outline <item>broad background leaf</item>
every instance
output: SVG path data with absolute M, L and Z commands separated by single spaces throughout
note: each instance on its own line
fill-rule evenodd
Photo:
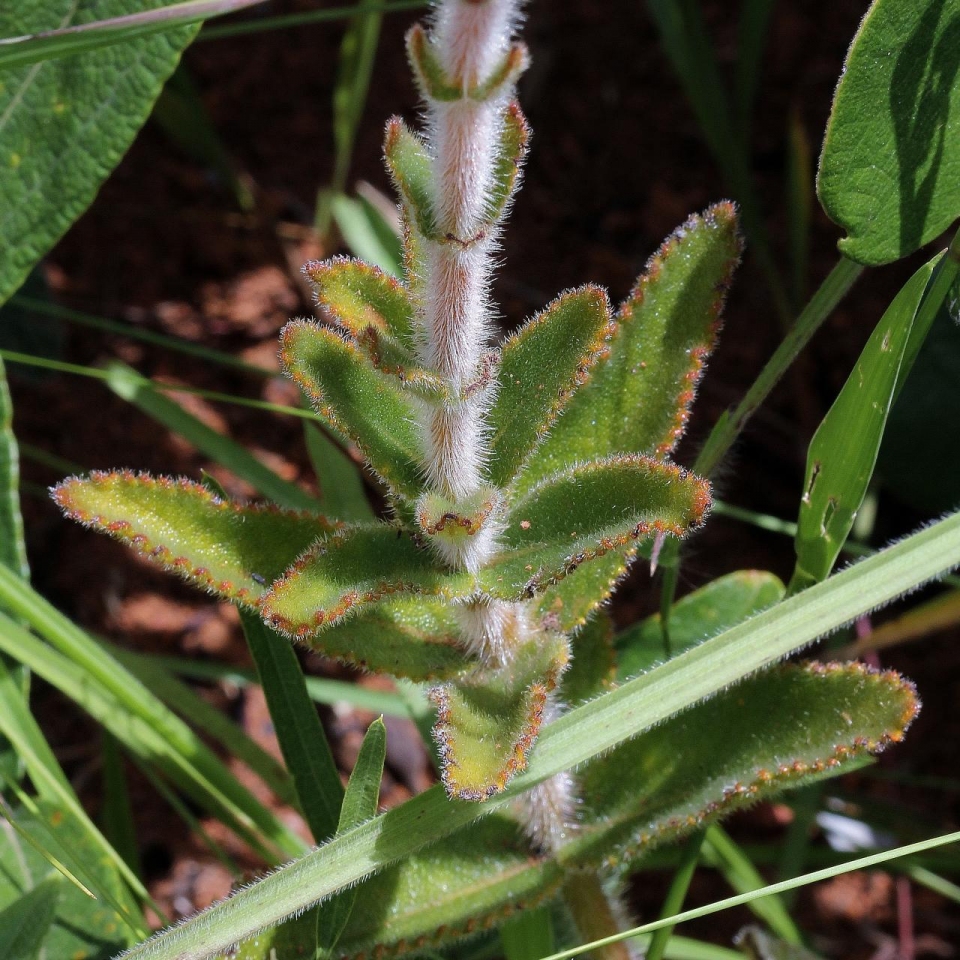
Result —
M 120 160 L 147 117 L 164 81 L 175 68 L 181 53 L 200 27 L 190 25 L 73 57 L 22 66 L 0 73 L 0 138 L 4 144 L 0 158 L 0 245 L 6 252 L 0 264 L 0 304 L 16 291 L 30 270 L 87 207 L 104 180 Z M 4 3 L 0 8 L 0 37 L 14 37 L 159 7 L 161 0 L 49 0 L 43 3 Z
M 903 258 L 947 228 L 960 211 L 960 0 L 874 0 L 851 46 L 836 93 L 825 137 L 818 174 L 818 194 L 826 213 L 849 234 L 838 243 L 842 252 L 850 258 L 872 266 Z

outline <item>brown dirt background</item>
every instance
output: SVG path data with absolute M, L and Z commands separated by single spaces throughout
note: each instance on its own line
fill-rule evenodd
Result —
M 194 44 L 185 57 L 217 133 L 258 196 L 256 212 L 242 215 L 212 173 L 187 157 L 151 121 L 85 215 L 48 258 L 45 274 L 57 300 L 77 309 L 207 344 L 276 370 L 275 336 L 289 316 L 311 312 L 296 273 L 301 261 L 324 253 L 309 231 L 316 191 L 332 173 L 331 98 L 343 25 L 320 25 Z M 506 330 L 543 305 L 562 289 L 593 280 L 621 299 L 659 241 L 691 213 L 728 194 L 640 2 L 545 1 L 529 3 L 524 35 L 534 58 L 519 94 L 535 134 L 526 173 L 503 243 L 503 264 L 494 287 Z M 84 627 L 137 649 L 249 663 L 235 614 L 135 560 L 119 546 L 65 521 L 44 498 L 24 497 L 31 563 L 37 587 Z M 717 479 L 724 500 L 788 519 L 796 518 L 806 444 L 888 301 L 920 258 L 863 277 L 745 432 Z M 785 171 L 788 115 L 797 112 L 816 158 L 834 84 L 866 0 L 776 4 L 757 105 L 753 170 L 778 258 L 785 263 Z M 84 468 L 128 467 L 197 477 L 205 463 L 189 445 L 164 433 L 94 380 L 55 376 L 31 377 L 12 371 L 18 437 Z M 796 914 L 825 956 L 855 959 L 958 955 L 960 910 L 942 898 L 880 872 L 845 877 L 800 894 Z M 779 341 L 780 329 L 761 274 L 749 251 L 729 299 L 723 338 L 703 384 L 680 460 L 687 463 L 721 411 L 741 397 Z M 915 678 L 926 708 L 904 745 L 883 756 L 881 767 L 914 775 L 954 776 L 958 768 L 960 661 L 955 632 L 883 655 L 882 662 Z M 131 770 L 138 836 L 152 894 L 174 915 L 183 915 L 228 892 L 230 875 Z M 156 378 L 279 401 L 295 395 L 280 378 L 261 384 L 242 375 L 125 339 L 68 326 L 63 357 L 91 365 L 117 356 Z M 402 33 L 418 16 L 412 12 L 385 17 L 373 82 L 357 142 L 352 177 L 390 191 L 380 160 L 383 123 L 389 115 L 417 116 L 417 99 L 402 52 Z M 716 516 L 685 552 L 683 591 L 734 569 L 756 566 L 789 578 L 793 552 L 788 539 Z M 183 402 L 212 426 L 249 445 L 283 476 L 313 484 L 298 421 L 192 399 Z M 100 732 L 39 682 L 33 700 L 49 737 L 81 794 L 95 812 L 100 798 Z M 841 792 L 885 805 L 898 821 L 922 824 L 924 837 L 958 828 L 958 793 L 860 777 L 840 781 Z M 398 803 L 427 781 L 424 755 L 408 725 L 393 722 L 385 802 Z M 204 692 L 267 745 L 273 739 L 261 695 L 217 685 Z M 767 806 L 732 820 L 731 829 L 743 843 L 778 842 L 790 817 L 786 806 Z M 369 714 L 323 711 L 339 763 L 349 770 Z M 729 75 L 736 53 L 736 23 L 726 2 L 704 3 L 722 66 Z M 648 575 L 636 571 L 615 600 L 614 613 L 623 624 L 656 607 Z M 816 209 L 811 258 L 811 292 L 834 264 L 837 231 Z M 655 917 L 670 876 L 647 873 L 630 892 L 639 919 Z M 741 909 L 689 926 L 683 933 L 725 944 L 750 915 Z M 877 528 L 880 539 L 905 532 L 922 519 L 884 499 Z M 712 872 L 701 870 L 688 898 L 691 906 L 728 893 Z M 33 491 L 60 478 L 57 472 L 27 459 L 23 476 Z M 215 824 L 205 824 L 251 872 L 258 864 Z M 277 0 L 252 17 L 311 9 L 307 2 Z M 250 495 L 242 483 L 214 466 L 210 471 L 237 495 Z M 332 676 L 348 676 L 331 663 L 307 656 L 309 669 Z M 912 924 L 912 955 L 903 931 Z

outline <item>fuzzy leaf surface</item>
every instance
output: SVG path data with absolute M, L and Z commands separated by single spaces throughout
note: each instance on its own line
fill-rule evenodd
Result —
M 459 645 L 459 629 L 448 604 L 425 597 L 405 597 L 377 603 L 356 615 L 344 619 L 331 629 L 306 638 L 307 645 L 323 655 L 364 670 L 381 672 L 415 681 L 436 681 L 452 678 L 476 663 Z
M 282 634 L 304 640 L 331 626 L 349 613 L 399 593 L 434 595 L 449 599 L 469 595 L 473 586 L 473 578 L 466 574 L 448 573 L 437 567 L 428 551 L 418 546 L 408 533 L 395 526 L 379 523 L 355 525 L 326 537 L 300 557 L 263 599 L 264 618 Z
M 717 337 L 725 294 L 741 252 L 735 207 L 729 203 L 720 203 L 688 221 L 663 242 L 617 315 L 617 332 L 610 346 L 610 356 L 596 365 L 588 382 L 579 388 L 550 434 L 533 455 L 518 481 L 523 492 L 544 478 L 579 461 L 597 459 L 620 453 L 669 454 L 682 434 L 703 368 Z
M 411 410 L 395 381 L 372 367 L 357 346 L 330 329 L 311 323 L 295 321 L 284 327 L 281 336 L 281 356 L 285 369 L 310 399 L 318 413 L 336 432 L 345 436 L 358 446 L 372 469 L 393 492 L 415 500 L 422 486 L 419 458 L 419 443 Z
M 561 858 L 573 861 L 594 860 L 626 865 L 656 845 L 673 840 L 739 807 L 752 804 L 786 787 L 839 769 L 844 762 L 898 741 L 920 708 L 914 687 L 893 672 L 877 673 L 859 664 L 812 664 L 777 667 L 755 676 L 682 713 L 587 765 L 579 775 L 586 805 L 596 820 L 565 848 Z M 610 856 L 610 846 L 617 846 L 619 854 Z
M 503 487 L 512 480 L 527 457 L 557 418 L 576 388 L 586 380 L 590 369 L 605 352 L 613 330 L 608 299 L 604 291 L 594 286 L 586 286 L 561 295 L 505 342 L 502 348 L 498 392 L 489 416 L 491 456 L 489 469 L 491 481 Z
M 5 69 L 0 86 L 0 115 L 3 119 L 3 175 L 0 179 L 0 246 L 6 252 L 0 265 L 0 304 L 16 291 L 28 273 L 91 202 L 103 181 L 118 163 L 147 118 L 156 97 L 200 25 L 192 24 L 65 58 Z M 5 3 L 0 6 L 0 37 L 18 37 L 164 6 L 165 0 L 47 0 L 41 3 Z
M 24 540 L 23 522 L 20 508 L 19 487 L 19 453 L 17 441 L 12 427 L 13 419 L 13 407 L 4 366 L 0 359 L 0 561 L 24 579 L 29 579 L 29 571 Z
M 403 344 L 408 344 L 412 338 L 413 322 L 413 307 L 402 284 L 383 271 L 362 261 L 343 257 L 336 257 L 328 261 L 307 263 L 302 270 L 314 286 L 317 305 L 357 339 L 367 327 L 371 327 Z
M 785 593 L 785 586 L 776 576 L 765 571 L 743 570 L 720 577 L 677 601 L 671 609 L 669 624 L 670 656 L 675 656 L 780 601 Z M 621 680 L 652 669 L 667 656 L 662 631 L 662 618 L 658 612 L 616 636 L 616 645 L 619 653 L 617 674 Z
M 358 895 L 364 908 L 353 911 L 333 955 L 358 960 L 379 947 L 384 957 L 398 956 L 454 942 L 474 931 L 486 929 L 552 895 L 559 885 L 561 870 L 555 862 L 532 855 L 514 819 L 496 812 L 458 832 L 455 837 L 446 838 L 388 868 L 360 885 Z M 310 935 L 301 916 L 242 944 L 235 960 L 301 960 Z
M 628 544 L 614 549 L 578 569 L 576 576 L 564 578 L 548 586 L 536 600 L 536 608 L 541 617 L 549 617 L 551 622 L 556 628 L 568 632 L 583 626 L 602 603 L 611 595 L 617 584 L 625 575 L 637 552 L 637 544 Z
M 905 257 L 946 229 L 960 212 L 960 0 L 875 0 L 864 18 L 850 48 L 834 98 L 819 165 L 818 195 L 827 214 L 849 234 L 838 243 L 843 254 L 859 262 L 875 266 Z
M 492 595 L 510 600 L 533 596 L 576 571 L 578 567 L 637 539 L 660 531 L 680 537 L 700 524 L 710 504 L 710 484 L 669 463 L 638 456 L 623 456 L 576 466 L 542 484 L 511 506 L 503 536 L 505 551 L 477 576 L 479 584 Z
M 566 639 L 559 634 L 539 638 L 523 647 L 510 663 L 500 667 L 481 667 L 464 679 L 436 688 L 430 693 L 439 714 L 433 735 L 440 748 L 443 781 L 449 795 L 458 799 L 483 800 L 501 792 L 512 777 L 526 766 L 528 754 L 539 732 L 547 696 L 557 685 L 569 658 Z
M 340 526 L 318 515 L 283 510 L 267 505 L 243 504 L 223 499 L 201 485 L 187 480 L 136 474 L 130 471 L 97 472 L 86 478 L 69 478 L 54 488 L 53 497 L 68 516 L 124 542 L 154 562 L 220 597 L 256 607 L 271 581 L 279 577 L 294 559 L 319 537 Z
M 488 204 L 486 218 L 491 225 L 498 223 L 504 215 L 518 185 L 521 167 L 527 151 L 530 135 L 529 127 L 518 104 L 514 102 L 508 105 L 504 113 L 503 124 L 496 148 L 496 154 L 492 177 L 493 183 L 487 198 Z
M 574 706 L 591 699 L 611 688 L 615 677 L 614 625 L 608 613 L 600 611 L 572 637 L 572 657 L 570 666 L 564 674 L 561 683 L 561 700 L 569 706 Z
M 386 163 L 392 179 L 413 222 L 422 236 L 435 239 L 437 229 L 432 197 L 433 181 L 433 165 L 423 141 L 396 117 L 388 122 L 384 148 Z

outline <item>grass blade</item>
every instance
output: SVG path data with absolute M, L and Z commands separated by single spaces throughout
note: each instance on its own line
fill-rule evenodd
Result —
M 27 661 L 49 678 L 55 673 L 58 683 L 70 686 L 74 700 L 98 709 L 101 721 L 133 752 L 152 751 L 184 788 L 226 814 L 238 830 L 262 848 L 261 836 L 287 855 L 296 855 L 304 849 L 301 841 L 245 789 L 194 733 L 99 645 L 17 577 L 0 567 L 0 603 L 50 643 L 46 645 L 0 613 L 0 641 L 19 659 Z
M 241 761 L 260 777 L 282 802 L 297 805 L 296 795 L 290 775 L 276 759 L 242 731 L 238 725 L 175 677 L 170 669 L 157 657 L 110 646 L 109 650 L 137 679 L 192 725 L 223 745 L 231 757 Z M 256 683 L 257 679 L 251 670 L 243 683 Z M 212 679 L 232 682 L 229 676 L 213 675 Z
M 148 388 L 140 374 L 120 363 L 112 363 L 107 370 L 107 383 L 116 394 L 195 446 L 201 452 L 249 483 L 272 501 L 283 507 L 318 511 L 319 505 L 315 498 L 294 484 L 283 479 L 264 465 L 242 445 L 218 433 L 170 399 Z
M 208 957 L 347 886 L 511 801 L 517 794 L 562 771 L 578 765 L 817 639 L 864 613 L 960 564 L 960 515 L 954 514 L 683 654 L 660 667 L 567 714 L 544 729 L 527 771 L 516 777 L 506 792 L 483 804 L 449 801 L 437 786 L 289 864 L 230 899 L 128 951 L 125 960 L 171 960 L 186 953 L 197 958 Z M 901 849 L 907 853 L 917 852 L 960 839 L 960 832 Z M 781 885 L 723 901 L 730 905 L 789 888 Z M 895 851 L 866 858 L 867 863 L 881 863 L 898 855 Z M 678 922 L 675 917 L 641 929 L 649 931 Z M 837 874 L 837 867 L 823 873 L 823 877 Z
M 81 54 L 175 28 L 195 23 L 261 3 L 264 0 L 188 0 L 157 9 L 29 35 L 0 39 L 0 70 L 39 63 L 56 58 Z
M 316 842 L 321 843 L 335 834 L 343 800 L 343 789 L 333 757 L 316 709 L 307 693 L 303 674 L 292 644 L 272 631 L 256 615 L 241 610 L 240 615 L 247 642 L 256 665 L 271 717 L 285 761 L 294 781 L 302 810 Z
M 327 515 L 338 520 L 353 521 L 372 521 L 375 516 L 364 491 L 361 468 L 326 436 L 318 426 L 305 421 L 304 426 L 306 445 L 319 484 L 321 505 Z

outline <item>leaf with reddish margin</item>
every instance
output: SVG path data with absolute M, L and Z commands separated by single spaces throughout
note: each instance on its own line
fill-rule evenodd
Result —
M 525 460 L 551 427 L 578 386 L 587 380 L 590 370 L 607 351 L 607 346 L 615 330 L 606 293 L 597 286 L 588 285 L 562 294 L 505 341 L 502 347 L 498 391 L 489 415 L 491 456 L 488 471 L 491 481 L 501 486 L 511 482 Z
M 416 543 L 410 534 L 397 526 L 384 523 L 351 525 L 324 538 L 299 558 L 263 599 L 263 618 L 283 635 L 302 640 L 316 636 L 348 615 L 370 605 L 400 594 L 435 596 L 452 599 L 468 596 L 476 590 L 473 577 L 466 573 L 448 572 L 437 566 L 430 552 Z
M 674 717 L 586 765 L 579 774 L 586 809 L 592 813 L 590 819 L 561 854 L 562 860 L 629 866 L 653 847 L 672 841 L 739 808 L 758 802 L 785 788 L 840 771 L 845 763 L 899 741 L 920 708 L 914 686 L 892 671 L 880 673 L 860 664 L 812 664 L 779 666 L 754 676 Z
M 433 184 L 433 163 L 422 139 L 408 128 L 398 117 L 393 117 L 387 124 L 384 152 L 388 170 L 396 188 L 402 197 L 405 209 L 421 235 L 426 238 L 437 239 L 438 231 L 432 198 Z
M 544 482 L 511 505 L 502 539 L 503 549 L 478 575 L 478 583 L 489 595 L 507 600 L 533 597 L 576 571 L 579 567 L 646 536 L 661 533 L 682 537 L 702 523 L 711 502 L 709 483 L 670 463 L 640 456 L 622 456 L 575 466 Z
M 425 597 L 405 597 L 378 603 L 355 616 L 344 619 L 329 630 L 307 637 L 306 644 L 321 654 L 361 669 L 385 673 L 419 682 L 447 680 L 474 666 L 477 661 L 460 646 L 460 632 L 449 603 Z
M 268 587 L 313 542 L 342 525 L 315 514 L 283 510 L 272 505 L 244 504 L 224 499 L 201 485 L 185 479 L 151 476 L 130 471 L 94 472 L 87 478 L 68 478 L 52 489 L 52 496 L 67 516 L 110 535 L 127 544 L 157 564 L 220 597 L 256 608 Z
M 310 399 L 318 413 L 338 434 L 348 437 L 361 451 L 373 472 L 396 494 L 414 501 L 423 487 L 418 435 L 412 410 L 395 379 L 376 370 L 356 345 L 331 329 L 303 321 L 294 321 L 285 326 L 281 335 L 281 357 L 284 368 Z
M 519 650 L 510 662 L 498 667 L 481 667 L 462 679 L 436 688 L 430 692 L 439 713 L 433 734 L 440 748 L 443 784 L 451 797 L 475 801 L 485 800 L 503 791 L 514 775 L 525 768 L 529 751 L 539 733 L 548 696 L 556 687 L 569 659 L 568 641 L 561 634 L 539 636 Z
M 403 284 L 377 267 L 358 260 L 345 257 L 335 257 L 322 262 L 312 261 L 304 265 L 303 272 L 314 287 L 317 306 L 331 319 L 358 338 L 370 327 L 407 348 L 411 347 L 413 335 L 414 310 Z
M 726 202 L 710 207 L 702 216 L 693 216 L 662 244 L 617 315 L 618 331 L 611 344 L 609 358 L 599 361 L 586 384 L 579 388 L 548 437 L 530 459 L 518 480 L 518 489 L 526 491 L 546 477 L 577 462 L 623 453 L 641 453 L 664 457 L 672 451 L 683 432 L 705 362 L 716 341 L 725 295 L 742 250 L 734 204 Z

